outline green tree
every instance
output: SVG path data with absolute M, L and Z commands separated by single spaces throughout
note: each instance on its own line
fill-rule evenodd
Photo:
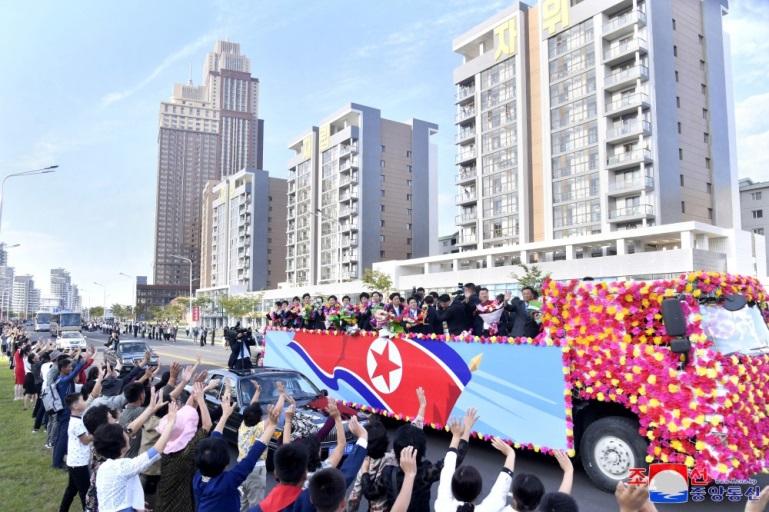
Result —
M 550 273 L 545 274 L 537 265 L 528 265 L 520 262 L 517 266 L 521 268 L 523 272 L 519 274 L 513 272 L 511 277 L 515 278 L 522 287 L 530 287 L 536 290 L 541 291 L 543 282 L 550 276 Z
M 367 269 L 364 273 L 362 279 L 363 284 L 371 291 L 378 291 L 387 296 L 392 288 L 392 280 L 390 276 L 383 272 Z
M 125 311 L 123 306 L 119 304 L 116 303 L 111 306 L 111 310 L 114 317 L 119 320 L 123 319 L 125 315 Z
M 209 297 L 205 296 L 198 296 L 193 301 L 193 307 L 198 307 L 202 309 L 207 309 L 213 304 L 213 300 Z
M 89 308 L 88 312 L 91 319 L 102 318 L 104 315 L 104 308 L 100 306 L 95 306 L 97 307 L 93 307 Z
M 219 303 L 226 315 L 231 318 L 240 319 L 246 316 L 256 310 L 261 302 L 261 295 L 253 296 L 240 295 L 236 296 L 227 296 L 219 298 Z

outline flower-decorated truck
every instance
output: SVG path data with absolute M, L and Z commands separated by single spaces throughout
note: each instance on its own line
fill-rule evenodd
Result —
M 360 409 L 408 420 L 418 409 L 415 387 L 424 387 L 430 404 L 425 420 L 433 428 L 444 428 L 449 418 L 473 407 L 481 412 L 475 435 L 480 438 L 502 437 L 518 447 L 546 452 L 561 448 L 579 456 L 587 473 L 598 487 L 610 491 L 634 469 L 652 461 L 675 462 L 707 468 L 710 477 L 720 479 L 746 478 L 769 467 L 769 335 L 765 319 L 766 294 L 759 282 L 749 277 L 699 272 L 668 280 L 607 282 L 588 281 L 544 282 L 541 313 L 543 331 L 535 339 L 407 334 L 385 336 L 362 332 L 351 335 L 337 331 L 273 330 L 267 333 L 266 364 L 299 370 L 338 398 Z

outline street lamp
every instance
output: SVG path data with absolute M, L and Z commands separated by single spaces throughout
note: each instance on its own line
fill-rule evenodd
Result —
M 53 165 L 44 168 L 9 174 L 4 177 L 0 186 L 0 230 L 2 225 L 2 202 L 5 195 L 4 190 L 5 184 L 8 179 L 14 177 L 30 176 L 34 175 L 52 173 L 58 168 L 58 165 Z
M 106 288 L 103 284 L 94 281 L 93 285 L 94 284 L 102 288 L 103 290 L 103 319 L 106 315 Z
M 193 280 L 192 275 L 192 266 L 193 264 L 192 259 L 177 255 L 171 255 L 171 257 L 180 260 L 184 261 L 188 263 L 190 268 L 189 269 L 189 319 L 190 325 L 193 321 L 192 304 L 193 299 L 192 290 L 192 284 Z

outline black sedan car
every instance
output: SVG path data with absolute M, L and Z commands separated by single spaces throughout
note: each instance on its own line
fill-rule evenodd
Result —
M 143 360 L 145 356 L 145 352 L 150 351 L 150 366 L 156 366 L 158 361 L 158 357 L 147 343 L 143 341 L 122 341 L 118 343 L 117 349 L 111 347 L 104 353 L 105 362 L 115 366 L 119 360 L 123 366 L 122 372 L 128 372 L 139 362 Z
M 301 373 L 294 370 L 264 367 L 245 370 L 219 369 L 209 370 L 206 379 L 206 385 L 212 380 L 219 380 L 219 385 L 205 393 L 205 399 L 214 424 L 221 415 L 221 403 L 222 395 L 225 391 L 225 383 L 229 383 L 232 393 L 232 399 L 237 401 L 237 406 L 226 424 L 223 436 L 230 442 L 237 443 L 238 430 L 242 420 L 242 413 L 251 401 L 257 384 L 261 387 L 259 402 L 265 415 L 268 406 L 277 400 L 281 387 L 296 400 L 296 410 L 293 431 L 295 435 L 309 435 L 318 431 L 324 424 L 328 417 L 326 410 L 328 400 L 326 391 L 319 389 Z M 350 449 L 356 440 L 349 431 L 347 421 L 352 415 L 356 415 L 363 426 L 367 423 L 367 415 L 350 408 L 339 405 L 345 427 L 346 441 Z M 336 431 L 333 429 L 321 442 L 322 457 L 326 456 L 329 450 L 333 450 L 337 443 Z M 273 449 L 277 447 L 277 439 L 281 438 L 284 415 L 282 414 L 271 445 Z M 187 385 L 187 392 L 191 391 L 191 387 Z

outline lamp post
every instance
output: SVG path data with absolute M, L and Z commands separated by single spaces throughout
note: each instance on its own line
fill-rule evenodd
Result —
M 103 290 L 103 304 L 102 302 L 103 310 L 103 318 L 106 317 L 106 288 L 103 284 L 94 281 L 94 283 L 93 284 L 98 286 L 102 288 Z
M 177 255 L 171 255 L 171 257 L 176 259 L 186 261 L 189 265 L 189 320 L 191 325 L 193 320 L 192 307 L 193 296 L 192 293 L 192 284 L 193 280 L 192 275 L 192 266 L 193 264 L 192 259 Z
M 58 168 L 58 165 L 53 165 L 44 168 L 20 172 L 14 173 L 9 174 L 4 177 L 0 186 L 0 231 L 2 226 L 2 208 L 4 195 L 4 189 L 6 181 L 11 178 L 16 177 L 30 176 L 34 175 L 52 173 Z

